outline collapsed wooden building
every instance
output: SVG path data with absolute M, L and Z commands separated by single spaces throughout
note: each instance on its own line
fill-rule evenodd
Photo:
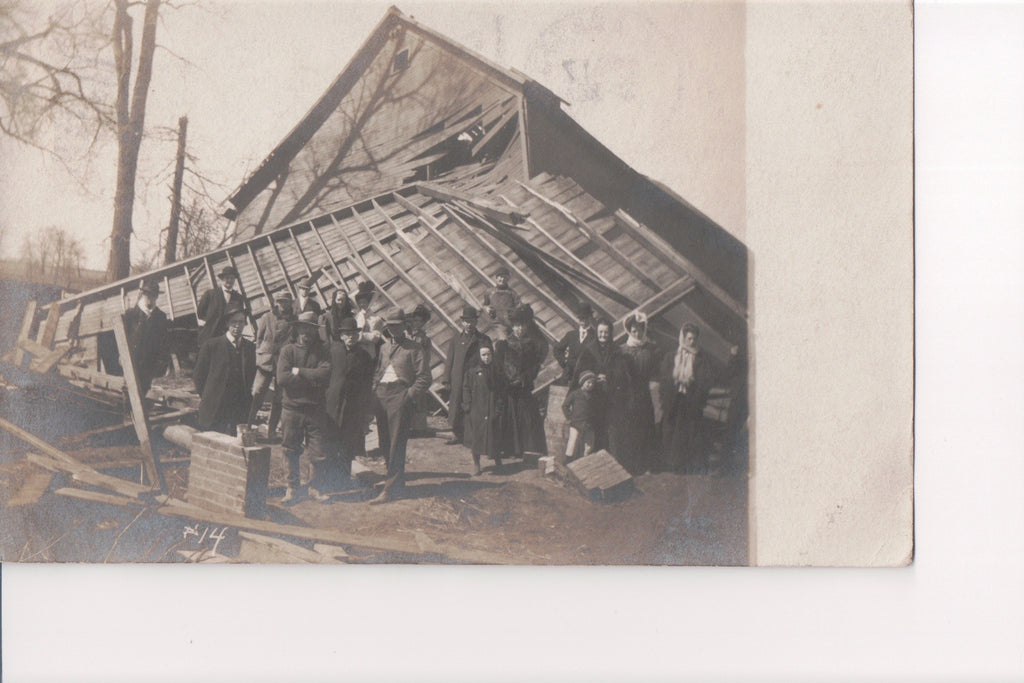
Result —
M 681 324 L 692 320 L 703 328 L 702 345 L 721 363 L 747 336 L 747 253 L 743 244 L 672 192 L 631 168 L 568 117 L 558 96 L 520 72 L 498 66 L 391 8 L 342 72 L 296 126 L 229 197 L 234 239 L 222 248 L 38 307 L 31 303 L 23 313 L 17 344 L 4 360 L 105 402 L 118 403 L 129 392 L 139 441 L 147 439 L 149 423 L 176 414 L 169 404 L 164 416 L 143 410 L 129 371 L 121 374 L 126 346 L 118 324 L 144 278 L 163 282 L 157 303 L 177 329 L 195 330 L 198 299 L 215 284 L 215 273 L 226 264 L 234 266 L 254 320 L 270 309 L 275 293 L 316 272 L 315 291 L 325 305 L 339 287 L 353 293 L 359 280 L 376 284 L 375 309 L 424 303 L 433 311 L 426 331 L 435 343 L 433 374 L 438 381 L 444 369 L 445 349 L 464 305 L 480 308 L 500 265 L 511 271 L 511 285 L 533 309 L 543 334 L 555 341 L 575 327 L 574 305 L 583 300 L 616 324 L 615 333 L 624 338 L 621 322 L 635 309 L 652 318 L 651 331 L 665 347 L 672 347 Z M 558 376 L 557 362 L 549 356 L 536 385 L 540 391 Z

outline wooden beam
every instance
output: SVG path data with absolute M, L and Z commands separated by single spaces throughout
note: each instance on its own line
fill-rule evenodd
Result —
M 203 256 L 202 262 L 204 266 L 207 277 L 211 288 L 216 288 L 216 281 L 210 261 L 208 256 Z
M 33 463 L 51 471 L 57 471 L 70 475 L 75 481 L 107 490 L 135 499 L 144 498 L 153 494 L 153 490 L 148 487 L 102 473 L 87 465 L 76 461 L 67 463 L 36 453 L 27 453 L 27 459 Z M 135 466 L 141 463 L 137 460 Z
M 636 303 L 613 286 L 609 286 L 559 259 L 547 251 L 531 243 L 526 239 L 507 230 L 503 230 L 495 225 L 487 218 L 460 202 L 455 202 L 454 205 L 467 215 L 478 221 L 483 229 L 496 239 L 521 257 L 523 252 L 529 253 L 555 270 L 595 290 L 607 298 L 628 308 L 635 308 Z M 603 313 L 608 314 L 605 309 L 599 307 Z
M 170 318 L 172 319 L 176 318 L 174 309 L 169 278 L 167 275 L 164 275 L 163 280 L 165 290 L 168 304 Z M 82 305 L 80 301 L 78 305 Z
M 320 247 L 327 259 L 327 263 L 333 268 L 338 276 L 339 280 L 335 281 L 330 275 L 325 267 L 322 271 L 330 280 L 335 289 L 343 289 L 348 290 L 344 283 L 344 276 L 340 271 L 330 251 L 313 221 L 309 221 L 309 226 L 311 231 L 317 239 Z M 329 307 L 330 303 L 325 301 L 325 305 Z
M 13 362 L 16 366 L 21 367 L 24 361 L 24 352 L 21 346 L 21 342 L 30 340 L 31 330 L 35 317 L 37 306 L 37 300 L 31 300 L 27 305 L 23 315 L 22 324 L 19 332 L 15 349 L 14 348 Z
M 266 237 L 274 255 L 277 263 L 282 273 L 285 285 L 293 296 L 293 297 L 297 299 L 297 294 L 290 280 L 289 275 L 274 241 L 272 237 L 273 233 L 268 233 Z
M 292 239 L 292 243 L 295 247 L 308 277 L 313 279 L 313 272 L 295 234 L 293 228 L 289 227 L 288 232 Z M 324 311 L 329 307 L 330 303 L 324 294 L 320 286 L 318 281 L 314 280 L 313 284 L 323 304 Z
M 481 269 L 479 265 L 464 255 L 462 251 L 437 229 L 441 223 L 435 225 L 425 210 L 395 192 L 392 196 L 398 203 L 418 216 L 420 224 L 424 227 L 433 235 L 439 239 L 466 265 L 484 282 L 492 288 L 495 284 L 494 280 Z M 552 342 L 557 343 L 559 338 L 537 320 L 537 326 Z M 470 227 L 470 232 L 477 241 L 481 240 Z M 484 244 L 484 248 L 494 253 L 488 245 Z M 448 207 L 442 205 L 443 209 L 450 214 Z
M 461 329 L 460 325 L 449 316 L 447 312 L 430 297 L 425 290 L 420 287 L 391 256 L 372 232 L 370 228 L 360 214 L 353 208 L 353 215 L 369 238 L 376 251 L 406 283 L 448 323 L 451 328 L 457 332 Z M 385 215 L 386 221 L 394 228 L 393 222 Z M 380 208 L 374 203 L 374 207 Z
M 416 184 L 416 189 L 422 194 L 444 202 L 457 200 L 467 203 L 491 218 L 516 225 L 523 222 L 528 215 L 506 210 L 485 204 L 472 195 L 449 188 L 443 188 L 434 184 L 421 182 Z
M 534 284 L 531 278 L 525 273 L 510 259 L 500 253 L 498 249 L 489 243 L 450 206 L 446 204 L 442 206 L 447 214 L 487 251 L 491 253 L 496 259 L 516 274 L 522 283 L 555 310 L 560 313 L 570 325 L 575 325 L 576 315 L 557 299 Z M 549 333 L 553 341 L 558 341 L 555 337 Z
M 482 302 L 473 295 L 470 289 L 453 274 L 442 272 L 433 261 L 424 255 L 417 244 L 404 233 L 394 222 L 390 215 L 374 200 L 372 200 L 374 207 L 384 217 L 395 233 L 426 266 L 439 278 L 455 291 L 468 304 L 479 310 L 483 308 Z
M 136 499 L 129 498 L 122 496 L 74 488 L 62 487 L 53 491 L 57 495 L 88 501 L 124 507 L 133 507 L 137 508 L 145 506 L 143 502 Z
M 55 301 L 50 304 L 46 319 L 40 330 L 38 337 L 38 342 L 46 348 L 51 349 L 54 341 L 61 313 L 59 303 Z
M 40 374 L 45 374 L 51 370 L 62 358 L 70 352 L 72 347 L 69 345 L 56 348 L 45 355 L 35 358 L 30 362 L 29 369 Z
M 239 291 L 243 298 L 243 309 L 250 325 L 254 336 L 256 333 L 256 321 L 251 312 L 249 302 L 249 298 L 245 290 L 241 275 L 233 258 L 229 250 L 225 250 L 225 254 L 230 264 L 239 274 L 237 280 Z M 268 307 L 273 308 L 273 302 L 268 300 Z
M 119 359 L 124 373 L 125 385 L 127 389 L 132 411 L 132 416 L 135 429 L 144 457 L 143 461 L 147 477 L 151 485 L 165 491 L 165 485 L 161 475 L 151 446 L 146 414 L 142 396 L 139 391 L 138 382 L 123 320 L 117 317 L 114 321 L 114 332 L 119 354 Z
M 584 269 L 593 277 L 599 280 L 607 287 L 611 289 L 615 289 L 614 285 L 602 275 L 595 270 L 561 242 L 557 239 L 537 221 L 532 218 L 527 218 L 527 223 L 535 228 L 539 233 L 543 235 L 563 253 Z M 499 195 L 504 201 L 514 208 L 519 208 L 513 202 L 504 195 Z
M 185 282 L 187 286 L 194 313 L 199 320 L 198 307 L 198 303 L 194 287 L 192 283 L 191 274 L 187 265 L 183 265 L 182 268 L 185 275 Z
M 271 309 L 274 303 L 269 291 L 252 248 L 251 244 L 246 244 L 246 248 L 252 262 L 262 292 L 267 301 Z
M 667 262 L 678 274 L 692 276 L 697 284 L 728 307 L 733 313 L 746 320 L 746 309 L 715 283 L 699 268 L 681 254 L 657 233 L 636 221 L 624 211 L 619 209 L 614 214 L 620 226 L 636 240 L 654 254 L 663 255 L 667 258 Z
M 648 277 L 646 273 L 612 245 L 606 238 L 573 213 L 570 209 L 549 198 L 520 181 L 516 181 L 518 185 L 544 203 L 554 208 L 569 222 L 577 227 L 590 239 L 597 243 L 602 250 L 640 281 L 653 291 L 659 291 L 662 287 Z

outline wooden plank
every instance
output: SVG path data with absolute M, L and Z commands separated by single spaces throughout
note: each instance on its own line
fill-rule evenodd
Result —
M 26 458 L 31 462 L 51 471 L 58 471 L 69 475 L 76 481 L 120 494 L 129 498 L 142 498 L 152 494 L 153 490 L 148 487 L 98 472 L 92 467 L 76 461 L 68 463 L 35 453 L 29 453 Z M 141 464 L 141 460 L 134 464 Z
M 285 285 L 296 300 L 297 298 L 297 293 L 290 280 L 288 272 L 277 248 L 276 244 L 273 239 L 273 233 L 269 233 L 265 236 L 272 250 L 272 252 L 281 271 Z
M 666 263 L 681 275 L 685 274 L 693 277 L 697 284 L 725 305 L 734 313 L 745 320 L 746 316 L 746 309 L 715 283 L 699 268 L 683 256 L 658 234 L 636 221 L 624 211 L 620 209 L 614 213 L 619 225 L 635 239 L 653 253 L 667 256 Z
M 18 346 L 20 349 L 29 353 L 36 358 L 42 358 L 47 356 L 53 351 L 48 347 L 44 346 L 38 342 L 29 338 L 18 341 Z
M 328 260 L 334 269 L 339 279 L 337 282 L 331 281 L 338 290 L 343 288 L 347 290 L 345 286 L 345 278 L 338 265 L 339 261 L 335 259 L 316 225 L 311 220 L 309 224 L 311 230 L 316 237 L 320 246 Z M 335 219 L 331 216 L 332 221 Z M 323 271 L 326 273 L 326 269 Z
M 198 303 L 194 286 L 193 286 L 190 272 L 187 265 L 181 266 L 185 276 L 185 283 L 187 287 L 192 305 L 193 311 L 196 316 L 197 320 L 199 320 L 198 307 Z
M 534 284 L 532 279 L 510 259 L 500 253 L 498 249 L 486 240 L 475 230 L 450 206 L 446 204 L 442 207 L 450 217 L 454 219 L 457 224 L 462 226 L 464 230 L 468 234 L 496 259 L 517 275 L 520 281 L 553 309 L 562 315 L 565 320 L 571 325 L 575 325 L 575 314 L 560 301 Z M 548 331 L 548 335 L 552 341 L 557 342 L 557 338 Z
M 35 358 L 30 364 L 29 369 L 40 374 L 45 374 L 51 370 L 65 355 L 70 352 L 72 347 L 68 346 L 58 347 L 47 354 L 43 356 Z
M 325 311 L 329 307 L 330 303 L 322 290 L 318 281 L 314 279 L 313 272 L 297 238 L 292 228 L 288 228 L 288 232 L 292 239 L 291 243 L 293 244 L 300 259 L 304 269 L 308 277 L 313 280 L 313 284 L 320 298 L 322 305 Z
M 468 304 L 479 310 L 483 308 L 482 301 L 478 299 L 464 283 L 452 273 L 444 273 L 433 260 L 426 256 L 415 242 L 406 235 L 404 231 L 399 228 L 392 218 L 374 199 L 373 204 L 391 226 L 395 233 L 426 266 L 440 279 L 451 288 Z
M 245 531 L 238 531 L 239 535 L 242 539 L 260 545 L 284 555 L 294 561 L 317 564 L 341 564 L 337 560 L 327 555 L 303 547 L 276 537 Z
M 543 202 L 557 209 L 565 218 L 585 232 L 589 238 L 595 241 L 607 254 L 639 280 L 654 291 L 661 289 L 660 285 L 649 278 L 645 272 L 608 242 L 604 236 L 595 230 L 566 207 L 548 198 L 521 181 L 516 181 L 520 186 Z
M 523 222 L 527 216 L 513 211 L 509 211 L 483 203 L 476 196 L 448 188 L 443 188 L 432 183 L 421 183 L 416 184 L 416 189 L 422 194 L 444 202 L 455 201 L 461 201 L 473 207 L 493 219 L 517 225 Z
M 607 287 L 611 289 L 617 288 L 601 274 L 596 271 L 588 264 L 577 256 L 572 250 L 567 247 L 537 221 L 531 217 L 526 222 L 533 227 L 579 266 L 584 269 L 593 277 L 599 280 Z M 518 208 L 512 201 L 503 194 L 499 196 L 511 206 Z
M 249 298 L 245 290 L 240 272 L 229 250 L 225 250 L 225 254 L 230 264 L 239 274 L 237 280 L 239 291 L 243 298 L 245 314 L 254 335 L 256 334 L 256 321 L 250 310 Z M 268 300 L 268 307 L 272 308 L 273 302 Z
M 110 494 L 74 488 L 63 487 L 55 490 L 54 493 L 61 496 L 123 507 L 143 507 L 144 503 L 138 500 L 121 496 Z
M 11 496 L 5 504 L 9 507 L 15 507 L 24 505 L 37 503 L 52 481 L 53 477 L 53 473 L 46 471 L 34 470 L 29 472 L 23 484 Z
M 259 285 L 264 296 L 269 303 L 271 309 L 273 305 L 273 300 L 270 294 L 265 280 L 254 252 L 250 244 L 246 244 L 246 248 L 256 273 Z
M 51 349 L 56 334 L 61 312 L 59 302 L 55 301 L 50 304 L 46 319 L 39 332 L 38 338 L 38 342 L 47 349 Z
M 353 215 L 364 231 L 370 238 L 377 252 L 413 290 L 445 320 L 453 330 L 458 331 L 462 328 L 455 320 L 450 317 L 445 309 L 436 303 L 434 299 L 388 254 L 387 250 L 373 234 L 368 225 L 359 213 L 353 208 Z M 382 214 L 390 226 L 395 227 L 390 219 L 374 201 L 375 208 Z
M 204 255 L 202 261 L 211 289 L 216 289 L 216 281 L 210 261 L 208 256 Z
M 132 410 L 132 416 L 135 429 L 144 457 L 144 466 L 148 480 L 152 486 L 158 487 L 161 491 L 165 490 L 165 484 L 159 471 L 151 445 L 149 431 L 143 398 L 140 394 L 137 377 L 127 338 L 123 320 L 119 318 L 114 321 L 114 332 L 119 354 L 119 359 L 124 373 L 125 385 L 127 389 Z
M 169 316 L 172 320 L 176 317 L 173 302 L 173 297 L 171 291 L 169 276 L 164 275 L 163 280 L 168 306 L 168 312 Z
M 28 304 L 23 315 L 22 324 L 18 334 L 16 347 L 13 354 L 13 363 L 19 367 L 21 367 L 24 361 L 24 352 L 21 346 L 21 342 L 30 340 L 31 329 L 33 324 L 37 307 L 37 300 L 31 300 Z

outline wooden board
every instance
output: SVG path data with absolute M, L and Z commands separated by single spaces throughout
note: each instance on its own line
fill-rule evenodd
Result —
M 151 485 L 158 488 L 162 491 L 166 490 L 165 484 L 159 471 L 151 445 L 148 424 L 143 399 L 139 391 L 138 383 L 124 325 L 123 319 L 119 318 L 114 323 L 114 332 L 119 354 L 119 359 L 122 366 L 126 385 L 132 410 L 132 417 L 136 432 L 144 458 L 144 465 L 147 477 Z
M 632 477 L 615 459 L 608 451 L 602 450 L 569 463 L 567 467 L 577 485 L 592 499 L 597 500 L 608 501 L 622 497 L 628 494 L 632 487 Z

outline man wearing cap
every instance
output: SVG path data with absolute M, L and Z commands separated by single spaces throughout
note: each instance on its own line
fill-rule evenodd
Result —
M 224 266 L 218 275 L 219 285 L 207 291 L 202 295 L 197 304 L 197 318 L 201 325 L 198 334 L 198 346 L 201 348 L 205 342 L 225 333 L 227 326 L 226 313 L 229 308 L 245 309 L 245 303 L 241 294 L 233 289 L 238 279 L 238 274 L 235 268 L 231 266 Z
M 145 397 L 151 386 L 152 378 L 161 376 L 166 372 L 169 362 L 168 333 L 169 326 L 166 314 L 156 306 L 156 300 L 160 290 L 156 281 L 145 281 L 141 284 L 137 305 L 124 314 L 124 325 L 138 384 L 140 395 Z
M 313 298 L 312 287 L 314 283 L 314 279 L 307 276 L 300 279 L 296 284 L 298 295 L 294 308 L 297 315 L 307 312 L 311 312 L 315 313 L 318 319 L 323 313 L 321 305 Z
M 502 265 L 494 274 L 496 285 L 485 296 L 483 301 L 484 307 L 490 319 L 491 324 L 502 324 L 510 327 L 509 314 L 520 305 L 520 297 L 509 286 L 509 269 Z
M 596 341 L 592 308 L 588 303 L 582 302 L 575 309 L 578 325 L 578 329 L 566 333 L 558 343 L 552 349 L 555 357 L 562 369 L 562 374 L 557 383 L 561 385 L 570 386 L 572 383 L 581 349 L 584 344 Z
M 385 343 L 378 356 L 374 384 L 374 403 L 380 448 L 387 465 L 387 476 L 384 488 L 378 497 L 372 500 L 372 504 L 385 503 L 400 495 L 404 486 L 406 450 L 414 404 L 417 398 L 429 389 L 431 378 L 429 370 L 423 360 L 423 350 L 420 344 L 407 338 L 405 315 L 401 308 L 391 308 L 385 316 Z
M 224 316 L 227 326 L 227 333 L 211 339 L 200 348 L 193 375 L 194 384 L 201 398 L 198 415 L 199 428 L 204 431 L 216 431 L 231 435 L 235 434 L 236 425 L 246 423 L 252 398 L 250 390 L 256 375 L 255 344 L 241 336 L 247 316 L 240 306 L 229 309 Z
M 282 403 L 283 408 L 282 423 L 284 433 L 282 444 L 287 464 L 287 487 L 281 502 L 287 504 L 296 500 L 300 485 L 300 457 L 305 447 L 309 452 L 313 472 L 308 487 L 309 497 L 319 503 L 330 500 L 320 491 L 325 487 L 326 476 L 323 449 L 324 395 L 331 369 L 328 355 L 320 341 L 317 318 L 313 311 L 299 314 L 293 325 L 295 341 L 284 346 L 278 359 L 276 379 L 283 392 Z
M 372 356 L 358 343 L 359 330 L 354 317 L 346 317 L 338 322 L 336 328 L 339 339 L 331 342 L 329 348 L 330 372 L 326 393 L 325 455 L 329 472 L 328 489 L 341 487 L 350 477 L 353 458 L 365 452 L 365 425 L 371 402 L 374 367 Z
M 443 383 L 444 389 L 449 390 L 449 420 L 454 436 L 446 443 L 451 444 L 462 443 L 464 434 L 464 413 L 462 409 L 462 393 L 466 374 L 469 368 L 479 363 L 479 349 L 481 345 L 493 346 L 490 337 L 478 331 L 476 326 L 479 315 L 473 306 L 465 306 L 460 320 L 461 326 L 460 333 L 453 336 L 448 345 Z
M 280 419 L 282 407 L 281 391 L 276 387 L 274 377 L 279 353 L 285 344 L 291 341 L 293 324 L 295 316 L 292 310 L 293 298 L 290 292 L 286 289 L 275 295 L 275 303 L 273 309 L 258 320 L 256 338 L 256 352 L 257 374 L 252 388 L 253 400 L 249 413 L 248 422 L 253 424 L 268 390 L 273 385 L 273 395 L 267 429 L 267 439 L 274 437 Z

